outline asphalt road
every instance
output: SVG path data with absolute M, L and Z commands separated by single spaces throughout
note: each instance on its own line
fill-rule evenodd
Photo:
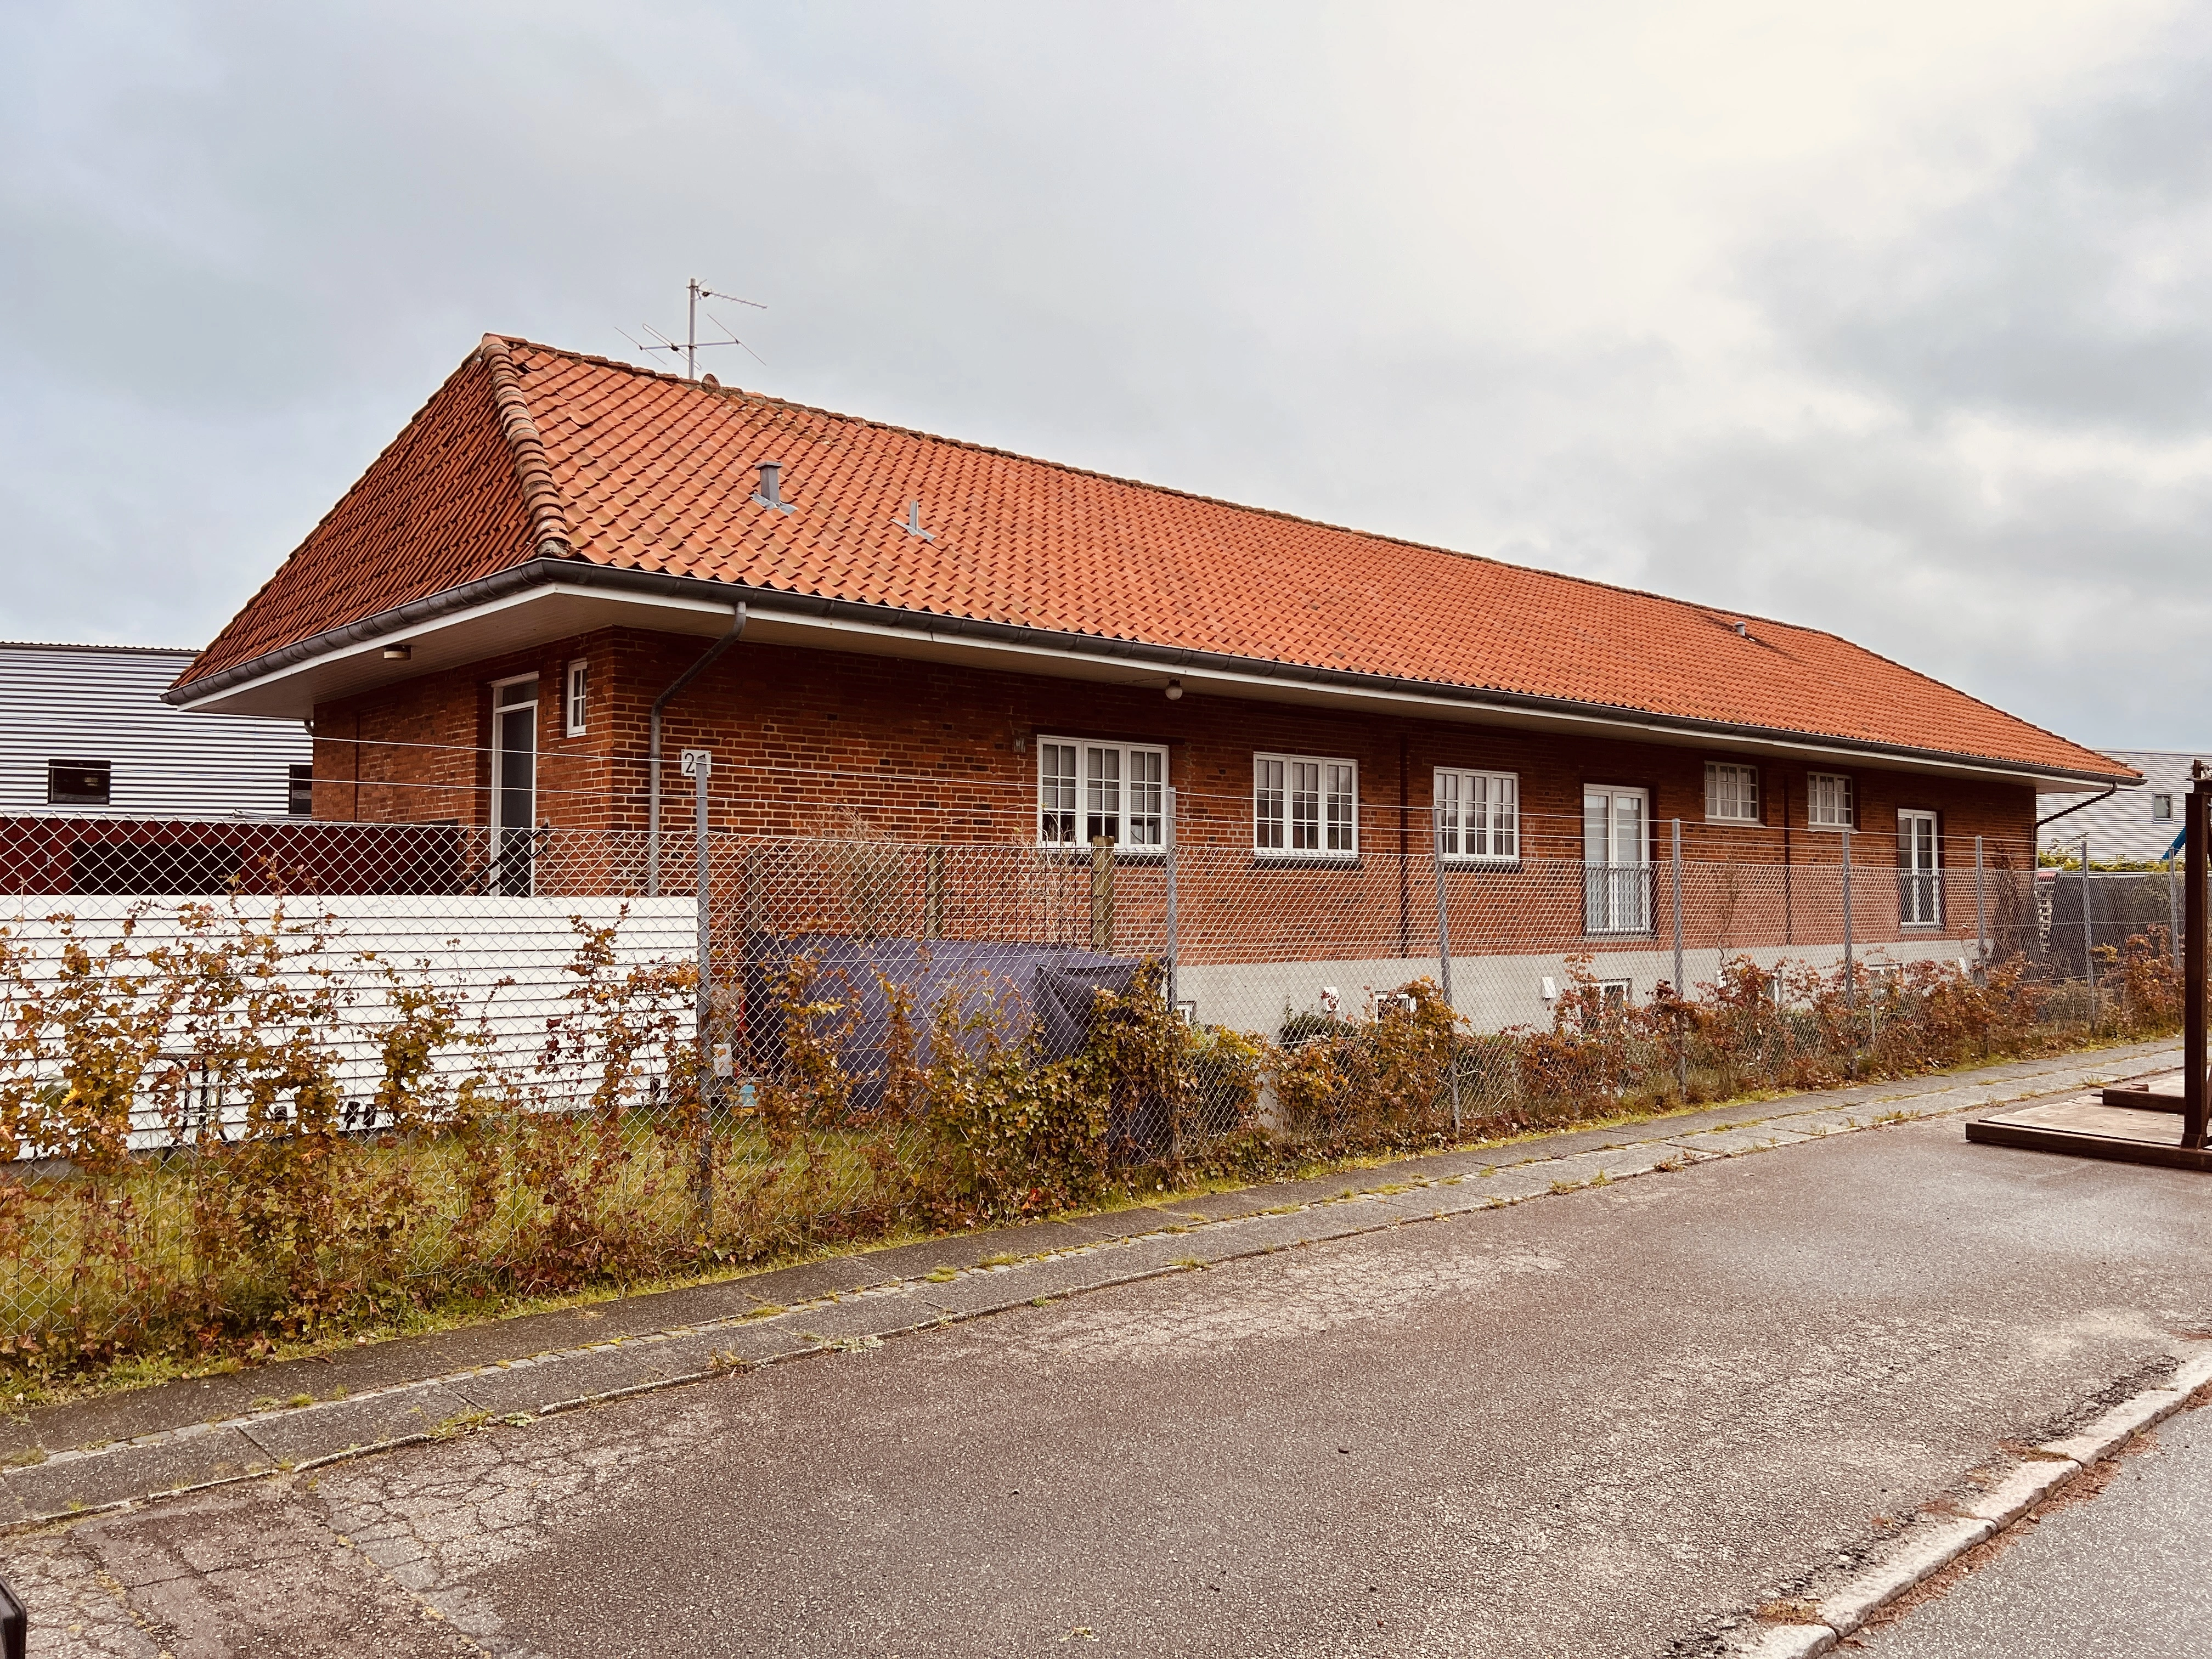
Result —
M 1870 1659 L 2165 1659 L 2212 1651 L 2212 1423 L 2202 1408 L 2181 1413 L 2116 1463 L 2099 1495 L 2057 1505 L 1968 1560 L 1972 1568 L 1936 1595 L 1859 1638 Z
M 2212 1217 L 2199 1176 L 1967 1146 L 1954 1119 L 1884 1128 L 1186 1273 L 599 1408 L 0 1541 L 0 1562 L 45 1614 L 43 1655 L 501 1653 L 591 1656 L 763 1654 L 1598 1655 L 1698 1651 L 1710 1631 L 1949 1487 L 2005 1439 L 2060 1432 L 2114 1379 L 2142 1374 L 2212 1320 Z

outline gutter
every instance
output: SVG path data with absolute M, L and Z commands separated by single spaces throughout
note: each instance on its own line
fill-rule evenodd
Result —
M 2116 784 L 2106 788 L 2103 793 L 2065 808 L 2038 820 L 2035 828 L 2039 830 L 2045 825 L 2111 798 L 2120 786 Z
M 179 708 L 288 668 L 296 667 L 355 645 L 368 644 L 391 635 L 549 583 L 557 579 L 546 567 L 555 562 L 542 556 L 501 571 L 276 648 L 185 685 L 174 685 L 162 695 L 162 700 Z
M 790 617 L 872 631 L 998 644 L 1037 653 L 1128 665 L 1162 672 L 1205 674 L 1299 686 L 1421 699 L 1466 708 L 1570 718 L 1677 736 L 1751 742 L 1875 758 L 1905 758 L 2024 778 L 2118 788 L 2115 775 L 2027 763 L 2002 763 L 1984 756 L 1904 746 L 1783 728 L 1664 716 L 1631 708 L 1325 668 L 924 612 L 702 579 L 605 567 L 578 558 L 539 556 L 509 568 L 276 649 L 167 692 L 164 700 L 182 707 L 326 655 L 537 587 L 555 585 L 726 605 L 741 601 L 756 617 Z

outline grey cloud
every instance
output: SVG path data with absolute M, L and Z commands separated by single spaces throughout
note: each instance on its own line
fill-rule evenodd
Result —
M 2153 54 L 2043 113 L 2028 148 L 1995 182 L 1893 240 L 1863 241 L 1827 231 L 1767 246 L 1746 258 L 1745 282 L 1789 343 L 1817 368 L 1895 398 L 1917 414 L 1975 409 L 2069 428 L 2107 428 L 2166 439 L 2212 419 L 2212 27 L 2189 19 Z
M 1826 625 L 2075 736 L 2142 744 L 2203 740 L 2190 709 L 2207 700 L 2190 641 L 2206 605 L 2194 537 L 2207 503 L 2195 483 L 2146 489 L 2121 469 L 2025 478 L 1994 505 L 1944 436 L 1953 416 L 1990 407 L 2058 429 L 2106 423 L 2163 441 L 2197 430 L 2205 382 L 2190 222 L 2206 204 L 2202 51 L 2192 42 L 2043 115 L 2030 154 L 1986 191 L 1887 246 L 1753 233 L 1740 245 L 1741 283 L 1797 367 L 1872 392 L 1895 412 L 1872 429 L 1754 430 L 1715 417 L 1729 398 L 1668 337 L 1593 327 L 1562 345 L 1396 301 L 1401 235 L 1345 170 L 1340 97 L 1310 14 L 981 7 L 586 9 L 547 6 L 118 9 L 94 41 L 70 14 L 0 15 L 0 71 L 33 95 L 0 100 L 0 513 L 13 579 L 0 602 L 0 632 L 197 643 L 231 613 L 488 327 L 628 356 L 617 327 L 673 324 L 689 275 L 770 301 L 743 323 L 770 368 L 724 352 L 717 373 L 789 396 L 1155 481 Z M 2145 245 L 2180 262 L 2163 306 L 2121 315 L 2112 300 L 2140 291 Z

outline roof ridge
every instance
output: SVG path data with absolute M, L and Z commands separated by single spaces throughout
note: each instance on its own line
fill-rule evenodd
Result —
M 721 383 L 708 386 L 664 370 L 515 336 L 485 335 L 484 343 L 549 353 L 571 361 L 604 367 L 722 398 L 741 398 L 965 450 L 1048 468 L 1060 472 L 1356 538 L 1478 562 L 1645 599 L 1713 617 L 1727 617 L 1826 638 L 1863 650 L 1841 635 L 1802 623 L 1727 606 L 1716 605 L 1575 573 L 1559 571 L 1395 534 L 1362 528 L 1035 455 L 999 446 L 939 434 Z
M 13 640 L 0 641 L 0 650 L 21 650 L 88 652 L 121 652 L 143 654 L 195 657 L 203 647 L 165 647 L 130 644 L 72 641 Z
M 508 338 L 487 332 L 477 350 L 489 369 L 493 388 L 493 406 L 511 452 L 515 472 L 530 520 L 532 548 L 539 556 L 574 557 L 573 532 L 547 454 L 544 441 L 528 408 Z

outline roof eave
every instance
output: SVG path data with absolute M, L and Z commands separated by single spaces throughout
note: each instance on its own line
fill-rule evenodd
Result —
M 1186 678 L 1208 678 L 1231 693 L 1236 685 L 1303 687 L 1358 694 L 1457 711 L 1592 723 L 1667 741 L 1706 741 L 1868 758 L 2006 778 L 2034 785 L 2126 786 L 2143 781 L 2132 768 L 2074 769 L 1783 728 L 1667 715 L 1628 707 L 1328 668 L 969 618 L 697 578 L 604 567 L 571 557 L 557 544 L 520 565 L 322 632 L 169 690 L 165 700 L 189 708 L 298 672 L 321 659 L 436 625 L 461 614 L 521 599 L 538 588 L 595 590 L 682 601 L 689 610 L 744 603 L 759 622 L 779 617 L 826 626 L 848 635 L 970 641 L 1030 657 L 1118 665 Z

